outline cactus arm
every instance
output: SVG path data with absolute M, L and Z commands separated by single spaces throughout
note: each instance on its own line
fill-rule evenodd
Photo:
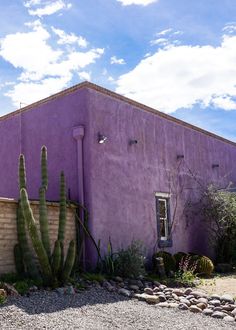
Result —
M 65 234 L 66 214 L 67 209 L 66 204 L 66 194 L 65 179 L 64 174 L 65 173 L 61 172 L 60 183 L 60 206 L 59 219 L 58 236 L 58 240 L 62 241 L 63 243 Z
M 45 188 L 45 192 L 47 190 L 48 186 L 48 179 L 47 162 L 47 150 L 46 146 L 42 146 L 41 151 L 41 175 L 42 187 Z
M 37 255 L 44 279 L 49 284 L 52 280 L 52 272 L 48 257 L 43 245 L 40 239 L 38 234 L 36 225 L 35 220 L 33 216 L 32 210 L 29 203 L 27 191 L 23 188 L 20 191 L 21 201 L 21 205 L 24 216 L 29 232 L 32 242 L 35 251 Z
M 24 268 L 23 255 L 19 244 L 16 244 L 14 247 L 14 255 L 15 263 L 17 274 L 21 275 L 19 276 L 24 276 L 25 270 Z
M 62 275 L 62 279 L 65 284 L 68 280 L 71 273 L 72 269 L 74 265 L 75 259 L 76 250 L 75 246 L 75 242 L 76 241 L 72 240 L 69 245 L 68 251 L 64 267 Z
M 18 175 L 19 181 L 19 187 L 20 189 L 25 188 L 26 190 L 26 176 L 25 163 L 25 159 L 23 154 L 22 153 L 19 157 Z
M 39 203 L 39 219 L 41 236 L 42 242 L 45 249 L 47 253 L 49 260 L 51 256 L 50 244 L 49 233 L 48 223 L 47 210 L 47 208 L 45 194 L 45 188 L 43 187 L 41 187 L 39 191 L 39 198 L 40 196 Z
M 18 241 L 22 252 L 23 258 L 24 263 L 26 268 L 26 272 L 28 273 L 31 278 L 39 278 L 39 274 L 31 252 L 29 246 L 27 237 L 26 232 L 26 228 L 25 221 L 22 210 L 20 204 L 19 205 L 17 211 L 17 229 Z
M 54 249 L 52 257 L 52 268 L 54 276 L 56 277 L 59 271 L 61 262 L 61 248 L 60 241 L 58 240 L 55 242 Z

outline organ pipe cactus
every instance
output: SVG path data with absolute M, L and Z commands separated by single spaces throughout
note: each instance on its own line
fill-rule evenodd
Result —
M 32 277 L 37 278 L 35 271 L 34 273 L 35 267 L 31 263 L 33 260 L 28 245 L 26 231 L 26 227 L 27 227 L 32 243 L 40 265 L 41 271 L 45 284 L 51 284 L 56 285 L 59 279 L 63 283 L 68 280 L 74 264 L 76 250 L 74 241 L 70 242 L 66 259 L 64 264 L 64 242 L 67 209 L 66 198 L 66 190 L 64 172 L 61 173 L 60 182 L 60 206 L 58 232 L 58 239 L 55 243 L 52 257 L 51 254 L 48 223 L 46 199 L 45 195 L 48 185 L 47 162 L 47 150 L 44 145 L 41 149 L 41 187 L 39 191 L 39 219 L 41 236 L 39 235 L 32 210 L 30 206 L 26 189 L 26 180 L 24 156 L 20 154 L 19 167 L 19 176 L 20 202 L 18 210 L 18 218 L 17 222 L 19 246 L 15 247 L 15 256 L 16 254 L 19 269 L 19 260 L 20 252 L 23 252 L 25 263 L 29 271 L 33 272 Z
M 60 209 L 59 218 L 58 237 L 58 241 L 59 239 L 62 243 L 64 240 L 65 233 L 66 215 L 67 208 L 66 201 L 66 189 L 64 173 L 62 172 L 61 171 L 60 182 Z
M 70 243 L 68 250 L 67 256 L 65 261 L 64 270 L 63 268 L 62 278 L 63 282 L 67 282 L 71 273 L 74 264 L 75 258 L 75 252 L 76 254 L 75 246 L 75 242 L 73 239 Z
M 19 166 L 18 173 L 19 183 L 19 187 L 20 189 L 25 188 L 26 190 L 26 176 L 25 163 L 25 159 L 23 154 L 22 153 L 19 157 Z
M 24 216 L 22 210 L 21 205 L 19 205 L 17 211 L 17 232 L 19 245 L 22 253 L 23 262 L 26 268 L 26 272 L 28 273 L 30 277 L 34 278 L 38 278 L 39 276 L 38 271 L 31 252 L 29 246 L 27 238 L 26 230 L 26 226 Z
M 48 179 L 47 162 L 47 150 L 46 146 L 43 146 L 41 149 L 41 174 L 42 186 L 45 190 L 46 191 L 48 187 Z
M 52 272 L 48 257 L 43 245 L 43 244 L 39 237 L 35 221 L 32 210 L 29 203 L 28 196 L 27 192 L 25 188 L 20 189 L 21 205 L 23 213 L 32 242 L 33 246 L 38 258 L 41 268 L 44 279 L 49 284 L 52 280 Z
M 45 194 L 45 188 L 43 187 L 41 187 L 39 191 L 39 198 L 40 196 L 39 203 L 39 219 L 41 236 L 42 242 L 45 249 L 47 253 L 49 260 L 51 256 L 50 245 L 49 232 L 48 225 L 47 208 Z
M 52 270 L 55 278 L 58 274 L 60 269 L 61 261 L 61 247 L 60 242 L 58 239 L 55 243 L 54 250 L 52 257 L 52 264 L 51 262 Z

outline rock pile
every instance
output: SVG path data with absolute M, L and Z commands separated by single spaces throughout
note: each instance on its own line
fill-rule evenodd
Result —
M 143 280 L 124 280 L 119 277 L 117 277 L 112 280 L 103 282 L 103 286 L 110 292 L 116 292 L 127 297 L 131 297 L 148 303 L 149 304 L 155 305 L 160 308 L 177 308 L 181 310 L 188 310 L 193 313 L 201 313 L 207 316 L 210 316 L 214 318 L 222 319 L 228 322 L 236 322 L 236 301 L 231 295 L 225 294 L 221 296 L 216 294 L 209 296 L 203 292 L 189 288 L 184 289 L 174 288 L 170 288 L 156 281 L 152 282 Z

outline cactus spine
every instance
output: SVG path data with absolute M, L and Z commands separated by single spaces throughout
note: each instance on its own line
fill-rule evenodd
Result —
M 75 242 L 76 241 L 72 240 L 69 245 L 67 256 L 65 261 L 64 270 L 63 268 L 62 278 L 63 282 L 67 282 L 71 273 L 72 269 L 74 265 L 75 257 L 75 251 L 76 253 L 75 246 Z
M 39 219 L 41 236 L 42 242 L 45 249 L 47 253 L 49 260 L 51 256 L 50 245 L 49 232 L 48 225 L 47 208 L 45 194 L 45 188 L 43 187 L 41 187 L 39 191 L 39 198 L 40 196 L 39 203 Z
M 66 217 L 66 189 L 64 173 L 62 172 L 61 171 L 60 182 L 60 209 L 59 218 L 58 237 L 58 241 L 59 239 L 62 243 L 64 240 L 65 231 Z
M 27 225 L 32 242 L 35 251 L 38 257 L 39 262 L 42 270 L 43 276 L 46 281 L 50 283 L 52 279 L 52 273 L 48 257 L 41 240 L 40 239 L 38 234 L 36 225 L 34 217 L 31 209 L 30 206 L 26 189 L 22 188 L 20 192 L 22 209 Z

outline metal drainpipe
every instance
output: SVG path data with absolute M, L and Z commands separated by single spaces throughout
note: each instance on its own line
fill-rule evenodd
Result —
M 83 159 L 83 145 L 84 131 L 84 126 L 78 126 L 73 128 L 73 137 L 77 142 L 77 168 L 78 188 L 78 194 L 79 202 L 83 207 L 84 205 L 84 180 Z M 83 250 L 82 254 L 83 258 L 83 267 L 85 271 L 85 241 L 84 239 L 83 246 Z M 84 221 L 84 215 L 83 210 L 81 210 L 80 215 L 81 220 Z

